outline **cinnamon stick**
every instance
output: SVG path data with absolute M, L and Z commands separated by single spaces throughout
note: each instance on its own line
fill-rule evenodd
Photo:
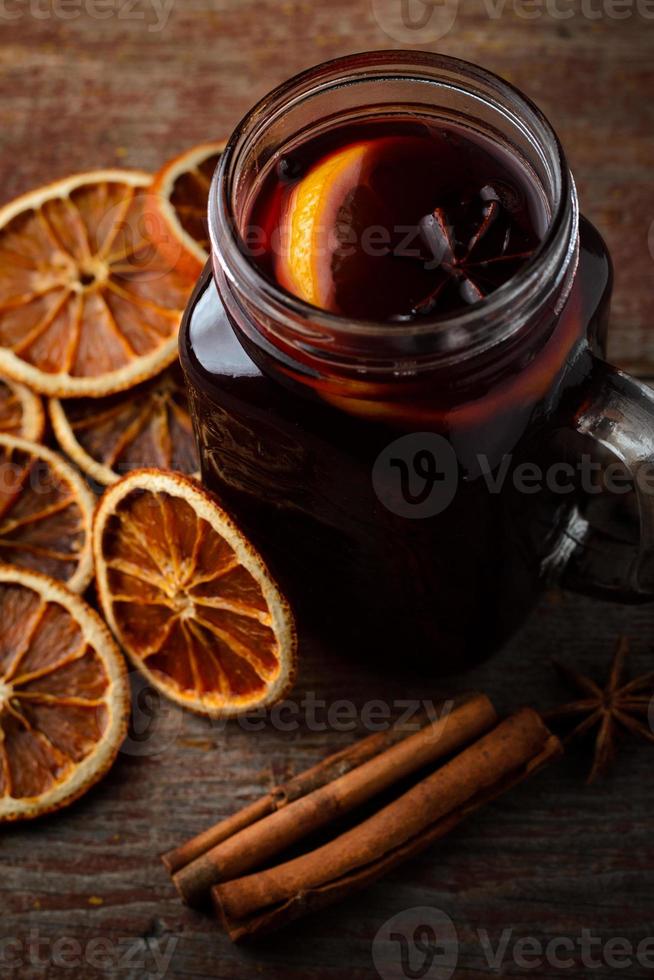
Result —
M 316 765 L 274 788 L 267 794 L 230 817 L 226 818 L 177 848 L 165 853 L 161 859 L 168 871 L 172 875 L 239 831 L 299 798 L 325 785 L 371 759 L 403 739 L 418 727 L 423 727 L 426 722 L 424 715 L 404 725 L 397 724 L 384 731 L 373 734 L 327 757 Z M 464 700 L 474 696 L 469 694 Z
M 488 731 L 498 721 L 495 710 L 486 695 L 477 695 L 454 708 L 451 712 L 344 773 L 249 825 L 243 827 L 176 873 L 173 878 L 180 895 L 188 904 L 197 905 L 207 898 L 210 888 L 215 884 L 237 878 L 269 861 L 303 838 L 329 824 L 420 769 L 446 757 Z M 330 776 L 335 769 L 330 765 L 328 769 Z
M 232 940 L 240 942 L 255 938 L 291 921 L 308 911 L 320 908 L 374 881 L 401 861 L 417 853 L 448 832 L 469 814 L 526 778 L 562 752 L 561 744 L 549 731 L 538 714 L 530 709 L 524 709 L 506 720 L 438 770 L 370 817 L 320 848 L 272 868 L 218 885 L 212 889 L 214 905 Z

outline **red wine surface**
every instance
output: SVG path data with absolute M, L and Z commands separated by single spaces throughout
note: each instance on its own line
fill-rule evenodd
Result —
M 547 230 L 548 212 L 536 177 L 514 149 L 462 126 L 434 124 L 406 119 L 390 119 L 340 127 L 305 142 L 278 158 L 262 181 L 243 230 L 244 247 L 266 276 L 304 301 L 350 318 L 382 320 L 394 324 L 419 321 L 424 317 L 457 312 L 475 304 L 507 282 L 531 258 Z

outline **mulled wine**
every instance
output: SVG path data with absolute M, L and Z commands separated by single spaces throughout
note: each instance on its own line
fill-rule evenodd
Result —
M 491 653 L 522 622 L 546 580 L 558 577 L 583 549 L 577 494 L 533 482 L 533 473 L 557 461 L 562 441 L 573 456 L 577 430 L 592 434 L 588 412 L 621 384 L 603 362 L 611 277 L 610 260 L 598 232 L 578 214 L 575 189 L 557 139 L 536 109 L 502 81 L 470 65 L 426 53 L 384 52 L 347 58 L 303 74 L 270 95 L 239 126 L 223 157 L 209 204 L 213 252 L 183 321 L 180 345 L 202 461 L 202 477 L 261 550 L 298 615 L 300 627 L 360 653 L 416 656 L 437 670 L 456 670 Z
M 396 116 L 335 128 L 286 151 L 271 169 L 254 200 L 242 244 L 269 279 L 312 305 L 346 317 L 382 321 L 400 326 L 442 313 L 455 312 L 477 302 L 508 281 L 535 252 L 549 223 L 547 202 L 526 162 L 495 140 L 452 123 L 447 125 Z

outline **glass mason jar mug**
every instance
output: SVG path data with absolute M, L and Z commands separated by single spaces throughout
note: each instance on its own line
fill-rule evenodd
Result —
M 611 280 L 610 260 L 599 234 L 579 215 L 575 186 L 556 135 L 539 110 L 506 82 L 472 65 L 425 52 L 365 53 L 328 63 L 293 78 L 261 101 L 240 123 L 227 146 L 212 185 L 209 208 L 212 255 L 183 319 L 180 348 L 201 455 L 203 481 L 216 493 L 263 554 L 295 609 L 301 628 L 376 657 L 391 648 L 441 671 L 457 670 L 494 651 L 523 620 L 546 583 L 624 600 L 647 600 L 654 591 L 653 400 L 650 391 L 603 361 Z M 262 271 L 247 250 L 249 214 L 266 175 L 291 148 L 336 126 L 402 114 L 434 124 L 455 122 L 472 135 L 493 139 L 524 162 L 547 205 L 547 226 L 536 252 L 504 285 L 469 307 L 404 323 L 375 322 L 324 311 L 288 293 Z

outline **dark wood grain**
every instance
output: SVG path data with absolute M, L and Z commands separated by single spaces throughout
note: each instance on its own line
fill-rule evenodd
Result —
M 181 906 L 157 855 L 247 802 L 284 777 L 346 744 L 363 731 L 312 731 L 305 722 L 285 733 L 269 722 L 256 735 L 235 722 L 221 727 L 164 705 L 139 717 L 147 737 L 129 742 L 108 778 L 84 800 L 56 818 L 4 832 L 0 838 L 0 940 L 18 940 L 20 967 L 0 963 L 0 977 L 142 977 L 155 971 L 155 961 L 134 962 L 137 941 L 173 953 L 166 976 L 306 980 L 377 977 L 371 951 L 376 932 L 390 916 L 416 906 L 435 906 L 454 918 L 461 942 L 457 978 L 495 976 L 485 957 L 477 930 L 486 930 L 494 947 L 506 929 L 514 931 L 501 976 L 613 976 L 611 967 L 525 970 L 510 959 L 513 940 L 521 936 L 578 938 L 585 927 L 604 942 L 621 936 L 636 944 L 654 934 L 654 786 L 651 750 L 628 743 L 611 778 L 589 789 L 582 785 L 587 761 L 577 752 L 474 818 L 437 847 L 356 898 L 301 924 L 252 952 L 234 948 L 210 920 Z M 152 31 L 153 15 L 142 21 L 119 18 L 36 19 L 18 0 L 5 6 L 23 13 L 17 21 L 0 20 L 0 138 L 3 199 L 76 170 L 121 165 L 152 169 L 193 142 L 225 135 L 254 100 L 284 77 L 319 60 L 361 49 L 399 46 L 381 28 L 368 0 L 323 3 L 268 0 L 176 0 L 164 30 Z M 610 353 L 622 365 L 654 375 L 654 335 L 651 329 L 654 259 L 648 244 L 654 209 L 654 21 L 641 17 L 588 19 L 578 12 L 570 19 L 524 19 L 508 3 L 500 19 L 489 19 L 483 3 L 465 0 L 448 35 L 425 46 L 482 63 L 510 79 L 543 106 L 563 139 L 579 184 L 583 209 L 607 237 L 617 268 Z M 349 699 L 359 713 L 370 699 L 436 698 L 453 688 L 483 687 L 506 709 L 523 702 L 545 707 L 567 696 L 548 663 L 553 654 L 603 678 L 617 632 L 632 635 L 634 672 L 651 668 L 652 607 L 625 608 L 557 595 L 547 596 L 518 637 L 492 663 L 446 685 L 407 664 L 400 650 L 396 667 L 350 662 L 314 643 L 305 647 L 295 699 L 312 692 L 329 705 Z M 51 943 L 68 937 L 82 944 L 87 960 L 74 968 L 56 960 Z M 30 963 L 26 945 L 30 938 L 43 940 L 41 966 Z M 635 963 L 618 975 L 645 978 L 653 971 Z M 104 954 L 91 940 L 109 940 L 104 969 L 93 958 Z M 396 0 L 378 4 L 384 23 Z M 59 954 L 75 959 L 75 947 L 62 946 Z
M 396 705 L 404 699 L 434 698 L 473 686 L 488 690 L 503 710 L 522 702 L 546 708 L 568 696 L 548 662 L 553 653 L 602 679 L 610 660 L 614 636 L 624 630 L 634 637 L 633 671 L 651 668 L 652 613 L 555 595 L 547 596 L 516 640 L 490 663 L 450 683 L 438 682 L 399 659 L 396 670 L 342 660 L 336 651 L 306 648 L 294 697 L 301 700 L 311 691 L 329 707 L 340 701 L 352 702 L 359 722 L 355 731 L 316 731 L 304 721 L 286 733 L 269 723 L 256 735 L 234 722 L 222 727 L 169 706 L 158 712 L 156 728 L 144 742 L 130 741 L 105 783 L 68 812 L 34 825 L 4 832 L 0 843 L 2 936 L 27 939 L 32 928 L 50 942 L 69 935 L 84 944 L 96 936 L 131 944 L 139 937 L 157 938 L 163 951 L 174 940 L 174 955 L 169 976 L 238 978 L 260 975 L 281 980 L 375 976 L 370 953 L 374 936 L 387 918 L 403 910 L 426 905 L 442 909 L 454 919 L 461 939 L 459 977 L 491 976 L 477 932 L 486 929 L 495 947 L 506 928 L 521 936 L 578 938 L 585 927 L 605 942 L 619 936 L 637 943 L 654 933 L 654 920 L 651 750 L 627 742 L 612 777 L 589 789 L 583 784 L 590 760 L 579 751 L 476 816 L 436 847 L 363 894 L 298 925 L 252 952 L 234 948 L 210 919 L 182 906 L 157 855 L 259 795 L 289 773 L 348 743 L 363 730 L 360 721 L 365 704 L 375 698 Z M 507 955 L 503 976 L 525 976 Z M 645 978 L 647 971 L 635 969 L 622 975 Z M 534 974 L 554 978 L 560 971 L 545 969 Z M 51 963 L 48 976 L 66 976 Z M 614 976 L 606 966 L 591 975 Z M 139 725 L 147 728 L 148 716 L 138 715 Z M 325 710 L 318 710 L 317 721 L 325 722 Z M 104 975 L 89 969 L 88 978 Z

